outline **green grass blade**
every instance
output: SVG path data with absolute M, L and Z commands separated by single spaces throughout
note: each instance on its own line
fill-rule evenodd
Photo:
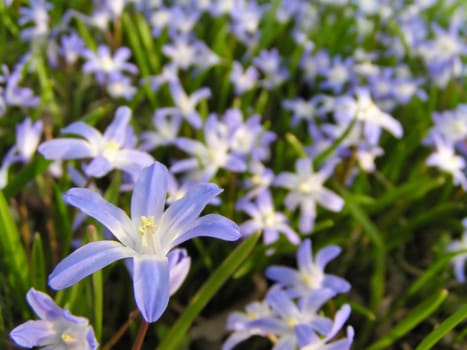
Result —
M 430 316 L 433 312 L 437 310 L 438 308 L 446 298 L 448 294 L 447 289 L 443 289 L 425 300 L 410 311 L 404 319 L 403 319 L 383 337 L 371 345 L 367 350 L 389 349 L 394 342 L 410 332 L 413 328 Z
M 182 341 L 191 324 L 219 289 L 249 255 L 255 246 L 261 234 L 257 233 L 246 239 L 238 246 L 232 252 L 213 273 L 210 277 L 192 298 L 190 303 L 184 312 L 166 335 L 158 348 L 160 350 L 173 350 L 177 349 L 177 345 Z
M 433 346 L 455 327 L 460 323 L 467 319 L 467 303 L 464 306 L 445 320 L 436 328 L 417 346 L 416 350 L 427 350 L 432 349 Z
M 9 285 L 15 293 L 18 303 L 22 306 L 25 302 L 24 294 L 25 295 L 29 287 L 29 274 L 28 263 L 25 251 L 23 246 L 14 220 L 10 212 L 8 204 L 2 192 L 0 192 L 0 255 L 2 263 L 5 269 L 1 272 L 6 274 Z
M 371 278 L 371 289 L 370 306 L 373 311 L 375 311 L 383 298 L 385 287 L 386 256 L 384 243 L 381 232 L 356 202 L 351 194 L 341 185 L 337 185 L 340 193 L 344 199 L 346 207 L 352 216 L 362 227 L 364 231 L 374 244 L 373 254 L 374 266 L 373 274 Z
M 43 248 L 42 239 L 39 233 L 35 233 L 33 240 L 32 248 L 31 265 L 31 284 L 35 289 L 46 292 L 47 275 L 46 277 L 46 267 Z

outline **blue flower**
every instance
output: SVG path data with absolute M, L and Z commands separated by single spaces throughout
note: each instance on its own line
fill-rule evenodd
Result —
M 219 194 L 222 190 L 212 183 L 203 183 L 193 186 L 185 196 L 175 202 L 164 212 L 168 180 L 168 169 L 160 163 L 156 162 L 143 170 L 135 185 L 131 200 L 131 218 L 123 211 L 105 200 L 98 194 L 89 189 L 73 188 L 65 193 L 64 200 L 100 222 L 111 231 L 118 241 L 103 240 L 89 243 L 74 252 L 59 263 L 49 277 L 49 285 L 55 289 L 62 289 L 70 286 L 87 276 L 117 260 L 128 258 L 132 258 L 132 272 L 134 292 L 136 303 L 142 315 L 147 322 L 156 322 L 168 305 L 170 290 L 170 262 L 168 256 L 174 247 L 194 237 L 208 236 L 230 241 L 236 240 L 240 236 L 238 226 L 230 220 L 217 214 L 210 214 L 199 217 L 200 213 L 210 200 Z
M 125 106 L 117 108 L 115 115 L 115 119 L 107 128 L 103 134 L 94 128 L 81 121 L 74 122 L 60 132 L 82 136 L 85 140 L 74 138 L 58 138 L 42 143 L 39 147 L 39 152 L 43 154 L 46 159 L 60 160 L 94 158 L 85 168 L 86 176 L 100 177 L 104 176 L 110 171 L 115 168 L 120 169 L 130 174 L 135 179 L 143 168 L 149 166 L 153 161 L 153 157 L 146 153 L 127 146 L 128 142 L 128 125 L 131 114 L 131 110 Z
M 274 185 L 286 188 L 289 192 L 285 199 L 285 204 L 288 209 L 295 210 L 299 205 L 300 209 L 300 217 L 299 228 L 304 234 L 312 232 L 316 215 L 316 204 L 318 203 L 329 210 L 336 212 L 341 211 L 344 205 L 343 199 L 333 192 L 323 186 L 324 181 L 329 177 L 333 168 L 327 165 L 314 174 L 312 167 L 312 162 L 310 158 L 303 158 L 296 161 L 296 167 L 297 173 L 284 172 L 279 174 L 274 181 Z
M 92 350 L 97 349 L 98 344 L 95 338 L 93 330 L 86 318 L 73 316 L 68 310 L 64 310 L 57 306 L 54 302 L 48 295 L 31 288 L 26 295 L 27 301 L 40 320 L 28 321 L 14 328 L 10 333 L 11 339 L 19 346 L 27 348 L 38 347 L 51 350 Z
M 333 275 L 325 274 L 324 270 L 327 264 L 337 256 L 340 252 L 339 246 L 328 246 L 318 251 L 315 257 L 313 257 L 311 240 L 307 239 L 302 242 L 297 252 L 297 260 L 298 270 L 293 269 L 285 266 L 271 266 L 266 271 L 266 276 L 281 285 L 287 291 L 290 296 L 303 298 L 308 296 L 315 290 L 326 288 L 330 289 L 335 293 L 341 293 L 348 292 L 351 286 L 347 281 L 340 277 Z

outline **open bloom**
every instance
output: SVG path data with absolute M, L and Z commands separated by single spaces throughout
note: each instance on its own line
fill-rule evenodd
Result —
M 62 289 L 70 286 L 87 276 L 117 260 L 132 257 L 132 268 L 133 286 L 136 303 L 142 315 L 147 322 L 155 322 L 167 307 L 170 293 L 170 277 L 170 260 L 169 255 L 173 248 L 185 241 L 198 236 L 208 236 L 230 241 L 238 239 L 240 235 L 238 226 L 230 220 L 217 214 L 210 214 L 200 217 L 200 213 L 210 200 L 223 191 L 214 184 L 208 183 L 195 184 L 186 195 L 176 201 L 164 212 L 169 177 L 167 168 L 160 163 L 156 162 L 143 170 L 135 185 L 131 200 L 131 218 L 125 212 L 103 199 L 100 195 L 88 189 L 74 188 L 65 193 L 64 200 L 100 222 L 116 237 L 118 241 L 105 240 L 88 243 L 74 252 L 59 263 L 49 277 L 49 285 L 55 289 Z
M 293 269 L 285 266 L 270 266 L 266 272 L 267 277 L 279 283 L 287 292 L 292 297 L 306 297 L 311 294 L 314 290 L 325 288 L 329 289 L 336 293 L 348 292 L 351 286 L 347 281 L 340 277 L 324 273 L 325 266 L 340 253 L 340 247 L 332 245 L 325 247 L 317 252 L 316 256 L 313 257 L 311 240 L 307 239 L 302 242 L 297 252 L 297 258 L 298 270 Z
M 84 169 L 87 176 L 100 177 L 104 176 L 114 168 L 120 169 L 130 174 L 135 179 L 143 168 L 149 166 L 153 161 L 152 156 L 144 152 L 128 147 L 128 127 L 131 111 L 127 106 L 121 106 L 116 111 L 114 121 L 107 128 L 103 134 L 94 128 L 81 121 L 75 122 L 60 131 L 61 133 L 78 135 L 86 140 L 75 138 L 58 138 L 47 141 L 43 143 L 39 146 L 39 152 L 43 154 L 45 158 L 55 160 L 68 160 L 73 159 L 94 158 Z
M 284 172 L 279 174 L 274 181 L 274 185 L 286 188 L 289 192 L 285 199 L 285 204 L 289 210 L 295 210 L 299 205 L 300 209 L 300 217 L 299 228 L 304 234 L 312 232 L 316 215 L 316 204 L 318 203 L 329 210 L 336 212 L 341 211 L 344 205 L 344 200 L 332 191 L 324 187 L 323 184 L 327 178 L 331 175 L 332 170 L 332 166 L 326 166 L 314 173 L 312 167 L 312 162 L 310 158 L 303 158 L 296 161 L 296 173 Z
M 93 330 L 86 318 L 74 316 L 68 310 L 64 310 L 57 306 L 54 302 L 48 295 L 31 288 L 26 295 L 27 301 L 40 320 L 30 320 L 16 327 L 10 332 L 10 336 L 17 345 L 28 348 L 37 347 L 53 350 L 92 350 L 97 349 L 98 344 L 95 338 Z

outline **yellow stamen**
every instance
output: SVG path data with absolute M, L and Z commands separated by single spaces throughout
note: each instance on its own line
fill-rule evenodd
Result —
M 142 225 L 138 227 L 138 230 L 143 234 L 144 234 L 148 232 L 154 232 L 155 229 L 154 218 L 153 216 L 148 217 L 144 216 L 141 216 L 141 219 Z
M 73 335 L 66 332 L 63 332 L 61 335 L 61 339 L 66 343 L 70 343 L 75 341 L 76 339 Z

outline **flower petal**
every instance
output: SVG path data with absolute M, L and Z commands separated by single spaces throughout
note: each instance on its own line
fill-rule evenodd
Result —
M 192 186 L 185 196 L 174 202 L 162 215 L 159 229 L 161 233 L 161 238 L 162 246 L 166 246 L 175 240 L 174 235 L 183 233 L 193 225 L 193 221 L 197 219 L 200 213 L 209 202 L 222 191 L 216 184 L 204 183 L 202 184 L 197 184 Z
M 50 296 L 44 293 L 34 290 L 36 289 L 31 288 L 28 292 L 26 296 L 28 302 L 30 306 L 39 318 L 45 320 L 53 320 L 63 316 L 63 310 L 57 306 Z
M 117 239 L 127 246 L 133 248 L 135 247 L 135 238 L 136 236 L 135 227 L 124 211 L 103 199 L 101 195 L 91 190 L 83 188 L 72 188 L 66 192 L 63 196 L 64 201 L 76 207 L 86 214 L 94 218 L 110 230 Z
M 191 265 L 191 258 L 187 254 L 186 249 L 175 249 L 168 253 L 167 257 L 169 262 L 169 277 L 170 295 L 172 295 L 179 289 L 181 285 L 184 281 L 190 269 Z
M 228 241 L 234 241 L 240 238 L 239 226 L 229 219 L 217 214 L 209 214 L 195 220 L 192 226 L 174 238 L 170 244 L 171 248 L 177 246 L 187 240 L 197 237 L 211 237 Z
M 312 245 L 311 240 L 309 239 L 305 239 L 301 244 L 297 252 L 297 264 L 299 268 L 300 271 L 305 271 L 310 272 L 311 268 L 313 264 Z
M 54 289 L 62 289 L 71 286 L 85 277 L 104 267 L 117 260 L 133 256 L 135 253 L 132 249 L 125 247 L 120 243 L 115 241 L 99 241 L 89 243 L 81 247 L 62 260 L 55 268 L 49 276 L 49 285 Z
M 89 143 L 83 140 L 75 139 L 58 138 L 47 141 L 43 143 L 38 147 L 38 151 L 47 159 L 54 160 L 58 160 L 77 159 L 93 157 L 94 153 Z
M 318 203 L 327 209 L 332 211 L 337 212 L 341 211 L 344 206 L 345 203 L 343 199 L 335 193 L 325 188 L 321 188 L 316 194 L 316 198 Z
M 328 263 L 340 254 L 341 250 L 341 248 L 337 246 L 331 245 L 333 246 L 328 246 L 323 248 L 317 252 L 315 261 L 318 268 L 322 270 L 324 270 L 324 269 Z
M 265 275 L 270 279 L 285 286 L 290 286 L 296 284 L 300 279 L 297 271 L 289 267 L 281 266 L 272 266 L 266 269 Z
M 154 218 L 154 222 L 158 222 L 163 212 L 166 198 L 168 183 L 168 170 L 164 165 L 158 162 L 156 162 L 149 167 L 144 169 L 137 181 L 134 188 L 131 199 L 131 215 L 133 222 L 137 222 L 137 226 L 141 225 L 141 216 L 152 217 Z
M 71 124 L 64 128 L 59 132 L 62 134 L 71 134 L 80 136 L 84 138 L 93 144 L 99 144 L 102 138 L 101 133 L 96 129 L 85 123 L 81 121 L 79 121 Z
M 110 125 L 107 128 L 104 133 L 104 138 L 109 141 L 113 141 L 120 145 L 123 145 L 126 135 L 126 131 L 131 115 L 131 110 L 126 106 L 121 106 L 116 110 L 114 119 Z
M 40 320 L 34 321 L 28 321 L 18 326 L 11 331 L 10 334 L 11 339 L 18 345 L 23 347 L 30 348 L 37 346 L 42 346 L 47 345 L 47 340 L 51 337 L 53 329 L 51 325 L 48 321 Z
M 167 307 L 169 300 L 169 267 L 167 258 L 162 258 L 150 255 L 136 255 L 133 260 L 133 283 L 135 299 L 137 306 L 146 322 L 154 322 L 158 320 Z
M 88 165 L 84 167 L 85 172 L 87 176 L 99 178 L 104 176 L 112 170 L 112 165 L 108 160 L 108 159 L 102 156 L 97 156 L 99 157 L 94 158 Z

